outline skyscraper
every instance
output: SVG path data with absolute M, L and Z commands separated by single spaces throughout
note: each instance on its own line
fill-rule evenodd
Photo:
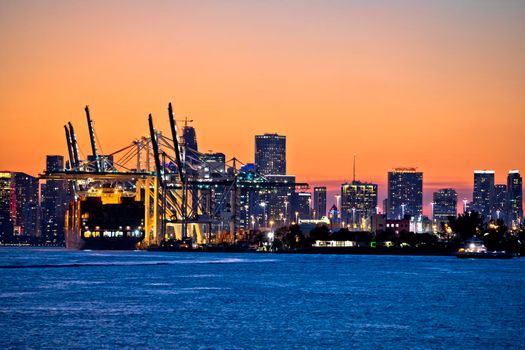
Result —
M 276 134 L 255 135 L 255 166 L 258 173 L 265 176 L 271 181 L 287 183 L 291 183 L 295 182 L 295 176 L 286 176 L 286 137 Z M 275 228 L 291 221 L 292 196 L 294 192 L 294 186 L 276 186 L 278 187 L 261 189 L 260 194 L 261 203 L 265 217 L 263 221 L 267 226 L 270 221 L 275 222 Z
M 307 192 L 294 192 L 292 199 L 293 216 L 294 214 L 293 221 L 299 224 L 299 220 L 307 220 L 311 219 L 311 193 Z
M 286 137 L 278 134 L 255 135 L 255 164 L 258 172 L 263 175 L 286 175 Z
M 41 185 L 41 213 L 42 217 L 41 224 L 41 229 L 42 235 L 47 240 L 54 243 L 59 243 L 63 241 L 64 237 L 64 218 L 69 199 L 69 193 L 68 182 L 63 180 L 47 180 L 46 183 Z M 46 171 L 62 171 L 64 168 L 64 161 L 63 156 L 57 155 L 50 155 L 46 157 Z
M 11 203 L 13 202 L 14 190 L 12 180 L 12 172 L 0 172 L 0 240 L 3 241 L 8 237 L 12 236 L 15 217 Z
M 200 159 L 203 164 L 202 175 L 206 178 L 213 176 L 213 174 L 224 174 L 226 166 L 225 155 L 224 153 L 215 153 L 209 152 L 211 153 L 204 153 L 200 155 Z
M 422 214 L 423 192 L 423 172 L 417 172 L 415 168 L 397 168 L 388 173 L 388 219 L 402 219 L 405 215 L 418 216 Z
M 318 220 L 322 218 L 324 216 L 326 216 L 326 203 L 327 205 L 326 199 L 327 191 L 326 187 L 314 187 L 313 200 L 313 219 Z
M 270 227 L 270 222 L 273 222 L 273 228 L 277 228 L 284 225 L 288 225 L 294 219 L 292 198 L 295 190 L 295 176 L 291 175 L 267 175 L 266 178 L 261 177 L 255 170 L 255 164 L 246 164 L 240 168 L 238 179 L 241 184 L 239 190 L 239 227 L 243 229 L 257 229 Z M 268 181 L 281 184 L 277 186 L 262 186 L 255 188 L 251 186 L 245 186 L 241 183 L 249 183 L 266 182 Z
M 14 235 L 25 235 L 36 236 L 38 232 L 38 179 L 25 173 L 17 172 L 2 172 L 0 175 L 0 224 L 1 236 L 5 238 Z
M 341 220 L 352 229 L 355 230 L 371 230 L 371 216 L 376 213 L 378 189 L 378 185 L 376 184 L 366 183 L 358 181 L 354 181 L 349 184 L 346 183 L 341 185 Z
M 500 219 L 507 220 L 507 186 L 504 184 L 496 184 L 494 187 L 494 195 L 492 215 L 495 219 Z
M 22 235 L 36 236 L 39 234 L 38 221 L 39 223 L 38 212 L 39 207 L 38 198 L 38 179 L 25 173 L 17 172 L 14 175 L 15 184 L 16 214 L 15 234 Z
M 454 189 L 448 188 L 440 189 L 433 193 L 433 206 L 432 219 L 436 221 L 447 221 L 449 217 L 453 217 L 457 216 L 457 193 Z
M 473 199 L 471 209 L 478 212 L 485 217 L 486 222 L 492 218 L 492 212 L 494 204 L 494 180 L 495 172 L 491 170 L 475 170 L 474 173 L 474 184 Z
M 508 172 L 507 183 L 507 226 L 511 228 L 518 225 L 522 222 L 523 218 L 523 211 L 522 202 L 523 198 L 522 187 L 522 178 L 518 170 L 512 170 Z
M 196 132 L 194 128 L 190 126 L 185 126 L 183 129 L 183 138 L 185 146 L 195 151 L 198 151 L 198 147 L 196 135 Z
M 186 125 L 183 129 L 183 138 L 184 144 L 186 148 L 186 157 L 189 163 L 194 164 L 198 161 L 198 147 L 196 135 L 196 132 L 194 128 Z
M 268 220 L 272 220 L 276 223 L 275 227 L 283 226 L 290 221 L 292 214 L 292 197 L 295 191 L 295 185 L 282 185 L 270 188 L 266 191 L 263 191 L 264 195 L 260 197 L 268 204 L 267 208 Z M 290 184 L 294 184 L 296 180 L 295 175 L 267 175 L 268 180 L 278 183 Z M 303 217 L 304 220 L 307 217 Z

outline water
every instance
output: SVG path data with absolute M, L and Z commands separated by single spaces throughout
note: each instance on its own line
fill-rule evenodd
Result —
M 174 253 L 69 251 L 57 249 L 3 248 L 0 253 L 0 349 L 21 348 L 83 348 L 112 349 L 116 348 L 237 349 L 393 349 L 464 349 L 525 348 L 525 259 L 497 260 L 465 260 L 452 257 L 408 257 L 392 256 Z

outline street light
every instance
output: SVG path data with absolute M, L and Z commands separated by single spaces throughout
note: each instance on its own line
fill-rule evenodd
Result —
M 295 218 L 296 224 L 299 224 L 298 217 L 299 219 L 299 213 L 297 210 L 295 213 Z
M 259 205 L 263 208 L 263 227 L 266 227 L 266 212 L 265 207 L 266 209 L 266 204 L 265 202 L 261 202 Z

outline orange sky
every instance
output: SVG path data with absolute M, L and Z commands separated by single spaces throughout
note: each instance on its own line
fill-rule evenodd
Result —
M 503 182 L 509 169 L 525 170 L 525 7 L 524 1 L 203 1 L 1 1 L 0 10 L 0 168 L 36 174 L 44 168 L 45 154 L 66 154 L 62 124 L 70 120 L 75 124 L 82 150 L 89 150 L 83 106 L 89 103 L 104 152 L 113 151 L 147 132 L 147 114 L 152 112 L 159 127 L 167 130 L 166 105 L 172 100 L 176 114 L 193 118 L 201 150 L 220 151 L 248 162 L 253 160 L 255 134 L 272 131 L 288 136 L 288 170 L 302 181 L 335 184 L 346 179 L 351 180 L 352 154 L 358 154 L 358 179 L 378 182 L 385 192 L 386 171 L 396 166 L 416 166 L 423 171 L 426 191 L 449 184 L 463 192 L 470 192 L 474 168 L 496 169 L 496 182 Z

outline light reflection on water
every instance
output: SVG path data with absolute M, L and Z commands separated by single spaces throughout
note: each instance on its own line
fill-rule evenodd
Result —
M 525 260 L 464 260 L 451 257 L 428 257 L 256 254 L 119 252 L 71 251 L 52 249 L 0 248 L 0 267 L 18 266 L 22 268 L 0 268 L 0 348 L 112 348 L 243 349 L 328 348 L 332 349 L 371 348 L 452 349 L 521 348 L 525 340 Z

